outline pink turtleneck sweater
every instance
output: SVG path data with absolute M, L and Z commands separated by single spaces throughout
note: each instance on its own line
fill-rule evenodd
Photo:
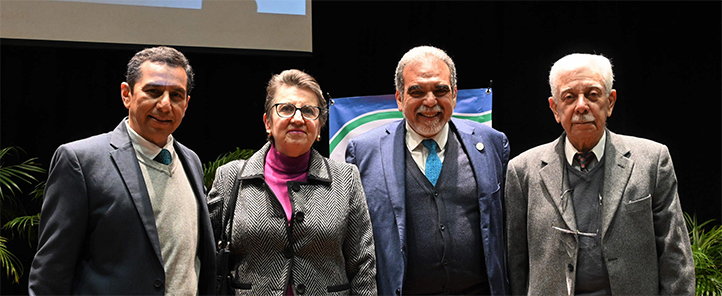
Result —
M 297 157 L 291 157 L 284 155 L 276 150 L 273 144 L 266 156 L 264 170 L 265 181 L 269 186 L 284 209 L 287 219 L 290 223 L 293 211 L 288 192 L 287 181 L 296 181 L 303 182 L 307 181 L 309 161 L 310 157 L 310 150 L 306 153 Z M 293 291 L 289 282 L 286 295 L 293 296 Z
M 294 181 L 303 182 L 307 181 L 310 154 L 310 150 L 304 154 L 297 157 L 291 157 L 284 155 L 276 150 L 273 144 L 266 155 L 264 171 L 265 180 L 283 207 L 287 218 L 290 221 L 293 211 L 288 192 L 287 181 Z

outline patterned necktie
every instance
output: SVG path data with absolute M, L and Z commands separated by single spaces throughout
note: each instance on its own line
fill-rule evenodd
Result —
M 160 153 L 152 160 L 154 160 L 161 163 L 165 165 L 169 165 L 171 163 L 172 159 L 170 152 L 166 149 L 162 149 Z
M 587 172 L 589 168 L 589 165 L 594 158 L 594 153 L 590 151 L 591 152 L 583 153 L 579 153 L 575 154 L 575 158 L 578 162 L 580 166 L 580 170 L 583 172 Z
M 425 174 L 428 180 L 435 186 L 438 180 L 440 173 L 442 165 L 441 161 L 437 154 L 436 150 L 437 144 L 433 139 L 426 139 L 421 142 L 429 151 L 429 154 L 426 160 L 425 167 Z

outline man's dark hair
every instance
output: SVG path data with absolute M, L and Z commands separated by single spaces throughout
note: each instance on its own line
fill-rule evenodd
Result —
M 162 63 L 172 67 L 181 67 L 185 70 L 187 77 L 187 83 L 186 92 L 188 96 L 193 88 L 194 76 L 194 72 L 187 59 L 181 52 L 173 48 L 162 46 L 159 47 L 147 48 L 135 54 L 133 58 L 127 63 L 126 81 L 129 85 L 132 91 L 135 83 L 139 80 L 142 75 L 141 70 L 141 66 L 144 62 L 148 61 L 156 63 Z

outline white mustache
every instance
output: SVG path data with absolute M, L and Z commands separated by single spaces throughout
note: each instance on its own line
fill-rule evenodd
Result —
M 420 105 L 416 110 L 417 113 L 424 113 L 439 112 L 443 112 L 443 108 L 442 108 L 438 105 L 433 106 L 435 107 L 429 107 L 424 105 Z
M 581 123 L 592 122 L 596 120 L 595 116 L 593 114 L 589 113 L 582 114 L 574 113 L 571 119 L 571 122 L 574 123 Z

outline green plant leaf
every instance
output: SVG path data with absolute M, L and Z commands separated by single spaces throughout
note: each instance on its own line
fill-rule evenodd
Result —
M 32 242 L 35 238 L 35 226 L 39 225 L 40 219 L 40 213 L 33 215 L 16 217 L 1 227 L 4 229 L 10 230 L 28 239 L 28 244 L 32 247 Z
M 699 224 L 695 215 L 691 216 L 684 212 L 685 223 L 686 222 L 690 237 L 690 243 L 695 266 L 696 286 L 696 295 L 722 295 L 722 226 L 718 225 L 713 226 L 708 231 L 704 229 L 715 220 L 709 220 Z
M 0 260 L 7 276 L 12 277 L 15 283 L 19 283 L 18 282 L 23 273 L 23 268 L 22 264 L 18 258 L 7 249 L 6 244 L 8 240 L 4 237 L 0 236 Z
M 26 216 L 23 206 L 22 198 L 27 197 L 22 195 L 23 188 L 26 184 L 32 186 L 31 199 L 35 201 L 41 198 L 44 187 L 44 182 L 39 182 L 35 174 L 43 174 L 47 171 L 36 162 L 37 158 L 31 158 L 20 162 L 19 154 L 25 151 L 18 147 L 8 147 L 0 149 L 0 206 L 3 222 L 9 220 L 2 228 L 10 230 L 14 237 L 16 233 L 22 236 L 27 236 L 30 246 L 35 238 L 35 227 L 39 222 L 40 212 L 34 215 Z M 17 283 L 23 273 L 23 266 L 21 261 L 7 249 L 8 238 L 0 236 L 0 260 L 6 275 L 11 278 Z M 17 155 L 17 159 L 7 159 L 13 155 Z
M 237 147 L 235 151 L 229 152 L 218 156 L 216 160 L 203 165 L 204 179 L 204 185 L 208 190 L 211 188 L 215 175 L 216 170 L 221 166 L 229 162 L 240 159 L 248 159 L 256 151 L 251 149 L 241 149 Z
M 8 147 L 0 149 L 0 202 L 4 202 L 12 196 L 22 192 L 18 182 L 21 182 L 31 184 L 38 181 L 31 173 L 45 173 L 46 171 L 36 162 L 37 158 L 30 158 L 18 164 L 10 165 L 6 165 L 7 159 L 5 158 L 13 153 L 18 154 L 25 151 L 17 147 Z

